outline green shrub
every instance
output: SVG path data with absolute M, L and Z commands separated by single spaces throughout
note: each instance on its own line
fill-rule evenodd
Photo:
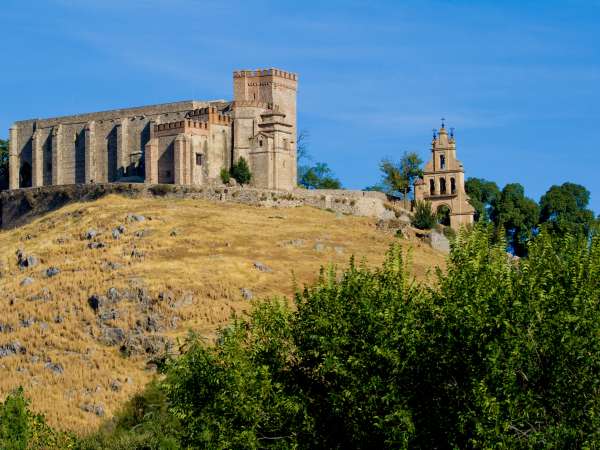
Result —
M 228 184 L 230 180 L 231 176 L 229 170 L 225 168 L 222 168 L 220 172 L 220 177 L 222 181 L 224 184 Z
M 246 161 L 243 157 L 239 157 L 238 162 L 231 167 L 230 174 L 238 183 L 242 185 L 247 184 L 251 181 L 252 175 L 250 171 L 249 167 Z
M 420 229 L 430 229 L 434 227 L 437 222 L 437 218 L 435 213 L 432 209 L 430 201 L 417 201 L 415 205 L 415 211 L 411 222 L 414 227 Z

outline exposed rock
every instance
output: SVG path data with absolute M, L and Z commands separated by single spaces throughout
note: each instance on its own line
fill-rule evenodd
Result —
M 38 322 L 39 326 L 42 330 L 47 331 L 49 327 L 48 323 L 44 322 Z
M 345 250 L 343 246 L 335 246 L 334 249 L 335 252 L 340 255 L 344 254 L 344 250 Z
M 115 287 L 112 287 L 108 289 L 107 293 L 107 297 L 112 303 L 116 303 L 120 301 L 122 298 L 121 294 L 119 292 Z
M 325 251 L 325 245 L 323 243 L 319 242 L 317 242 L 314 247 L 314 250 L 318 252 L 322 252 Z
M 117 240 L 120 239 L 121 235 L 121 232 L 116 228 L 112 230 L 112 235 L 113 239 Z
M 45 272 L 46 277 L 50 278 L 55 276 L 59 274 L 61 270 L 55 267 L 49 267 Z
M 128 213 L 127 220 L 129 222 L 144 222 L 146 219 L 143 215 L 129 214 Z
M 59 324 L 63 323 L 64 321 L 64 317 L 60 315 L 56 315 L 54 319 L 54 323 Z
M 28 298 L 29 301 L 49 301 L 52 299 L 52 295 L 49 289 L 47 288 L 43 288 L 41 292 L 39 294 L 33 295 Z
M 272 269 L 260 262 L 256 261 L 253 264 L 254 268 L 262 272 L 272 272 Z
M 158 295 L 158 299 L 162 302 L 166 302 L 170 304 L 174 303 L 175 299 L 175 294 L 171 291 L 161 291 Z
M 22 269 L 36 267 L 39 263 L 39 259 L 34 255 L 26 255 L 22 249 L 18 249 L 16 253 L 18 266 Z
M 81 409 L 86 412 L 92 413 L 98 416 L 98 417 L 102 417 L 105 415 L 105 411 L 103 405 L 99 404 L 97 405 L 89 404 L 85 404 L 80 406 L 80 410 Z
M 123 225 L 121 224 L 117 226 L 116 230 L 120 232 L 118 233 L 125 234 L 126 230 L 126 227 Z
M 91 242 L 88 244 L 88 248 L 91 249 L 101 249 L 106 247 L 106 245 L 102 242 Z
M 112 309 L 108 311 L 104 311 L 100 313 L 99 313 L 98 317 L 100 321 L 107 321 L 114 320 L 118 319 L 119 315 L 119 311 L 114 309 Z
M 64 373 L 64 369 L 62 365 L 63 364 L 57 363 L 48 362 L 43 366 L 47 369 L 50 370 L 54 373 L 56 374 L 60 374 Z
M 19 354 L 26 354 L 26 348 L 21 345 L 19 341 L 14 341 L 0 346 L 0 358 L 11 356 Z
M 14 328 L 9 324 L 4 323 L 0 323 L 0 333 L 10 333 L 14 331 Z
M 113 346 L 117 345 L 121 343 L 125 340 L 126 336 L 124 331 L 122 328 L 112 327 L 102 327 L 102 333 L 99 339 L 102 343 L 109 346 Z
M 171 340 L 161 335 L 154 334 L 149 336 L 139 333 L 131 333 L 128 337 L 120 349 L 123 354 L 127 356 L 136 355 L 155 355 L 164 353 L 170 351 L 173 345 Z
M 172 231 L 171 229 L 170 235 L 171 237 L 175 237 L 179 235 L 179 231 L 177 229 L 173 229 Z
M 146 229 L 142 229 L 135 232 L 134 235 L 137 238 L 141 238 L 149 236 L 151 234 L 151 230 Z
M 108 262 L 106 262 L 104 266 L 108 269 L 111 270 L 118 270 L 122 268 L 123 266 L 122 264 L 110 261 Z
M 253 292 L 249 289 L 247 288 L 241 288 L 241 293 L 243 298 L 248 301 L 252 300 L 253 296 Z
M 34 279 L 30 277 L 26 277 L 21 281 L 20 285 L 24 287 L 28 286 L 34 283 Z
M 175 301 L 170 305 L 175 309 L 180 309 L 178 308 L 189 306 L 193 304 L 193 295 L 189 292 L 184 294 L 181 298 L 176 301 Z
M 439 251 L 446 253 L 450 253 L 450 243 L 444 234 L 432 229 L 430 237 L 431 243 L 431 247 Z
M 121 391 L 122 387 L 122 384 L 117 380 L 112 380 L 110 383 L 110 389 L 115 392 L 117 392 Z
M 85 239 L 90 240 L 94 239 L 98 234 L 98 231 L 94 229 L 88 229 L 85 234 Z

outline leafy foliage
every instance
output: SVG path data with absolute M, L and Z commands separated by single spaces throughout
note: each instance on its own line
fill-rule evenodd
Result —
M 8 189 L 9 183 L 9 141 L 0 139 L 0 190 Z
M 514 251 L 516 255 L 522 256 L 526 254 L 527 244 L 534 234 L 539 218 L 539 208 L 537 203 L 524 195 L 524 187 L 516 182 L 505 186 L 494 202 L 491 217 L 498 230 L 505 230 L 509 246 Z
M 312 164 L 312 158 L 308 150 L 308 146 L 310 135 L 308 130 L 301 130 L 297 139 L 297 162 L 298 166 L 297 175 L 297 179 L 298 185 L 308 189 L 341 189 L 342 187 L 340 180 L 336 178 L 332 170 L 326 163 L 320 162 Z
M 231 176 L 229 170 L 225 169 L 227 168 L 222 168 L 220 172 L 220 177 L 223 183 L 225 184 L 229 183 Z
M 341 189 L 341 182 L 334 176 L 332 171 L 326 163 L 317 162 L 313 167 L 307 167 L 301 177 L 300 182 L 301 185 L 308 189 Z
M 414 227 L 421 229 L 430 229 L 434 227 L 437 223 L 438 218 L 436 213 L 432 209 L 432 204 L 428 201 L 417 201 L 415 205 L 415 211 L 413 215 L 411 222 Z
M 423 176 L 423 170 L 420 168 L 423 162 L 419 156 L 413 152 L 409 153 L 405 152 L 399 162 L 394 162 L 386 158 L 380 162 L 380 169 L 382 176 L 381 185 L 384 186 L 386 192 L 391 195 L 402 196 L 406 199 L 408 194 L 411 190 L 412 186 L 417 179 Z
M 593 212 L 587 208 L 589 201 L 590 193 L 586 188 L 580 185 L 566 182 L 560 186 L 553 185 L 543 196 L 540 201 L 540 222 L 545 224 L 549 231 L 558 235 L 563 235 L 570 233 L 588 235 L 595 220 Z
M 500 190 L 495 182 L 486 180 L 481 178 L 468 178 L 465 182 L 465 190 L 470 199 L 470 204 L 475 208 L 475 221 L 489 222 L 492 214 L 493 206 L 500 195 Z
M 236 163 L 232 165 L 230 170 L 230 174 L 238 183 L 242 185 L 247 184 L 251 181 L 252 175 L 247 162 L 244 157 L 240 157 Z
M 45 423 L 45 418 L 41 415 L 32 413 L 29 409 L 29 403 L 25 396 L 22 388 L 19 388 L 7 396 L 4 402 L 0 404 L 0 448 L 8 450 L 42 449 L 53 448 L 69 448 L 75 441 L 73 437 L 67 434 L 58 432 L 52 429 Z

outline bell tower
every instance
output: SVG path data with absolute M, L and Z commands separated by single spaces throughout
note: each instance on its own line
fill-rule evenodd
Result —
M 431 202 L 433 209 L 443 221 L 448 220 L 444 224 L 456 229 L 463 225 L 473 224 L 474 210 L 470 203 L 464 187 L 464 168 L 461 162 L 456 158 L 456 144 L 453 127 L 447 132 L 444 119 L 442 119 L 441 128 L 433 131 L 433 138 L 431 144 L 431 158 L 424 168 L 424 177 L 415 183 L 415 200 L 420 201 L 425 200 Z

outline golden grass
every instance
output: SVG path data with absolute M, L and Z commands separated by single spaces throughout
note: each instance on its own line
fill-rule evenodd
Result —
M 190 292 L 193 296 L 192 304 L 175 309 L 163 302 L 154 306 L 154 312 L 168 320 L 178 316 L 178 328 L 165 327 L 163 334 L 173 338 L 184 337 L 190 329 L 209 339 L 235 313 L 243 313 L 252 304 L 241 297 L 241 288 L 251 289 L 255 299 L 293 295 L 293 278 L 300 286 L 314 281 L 321 265 L 345 266 L 351 254 L 373 265 L 380 264 L 390 244 L 398 239 L 376 229 L 374 219 L 343 216 L 307 207 L 284 209 L 265 208 L 187 199 L 129 199 L 110 195 L 96 202 L 72 204 L 18 229 L 0 232 L 0 302 L 2 309 L 0 323 L 11 325 L 14 331 L 0 333 L 0 346 L 17 340 L 28 349 L 26 354 L 0 358 L 0 393 L 2 397 L 19 385 L 23 386 L 35 410 L 45 413 L 51 425 L 85 434 L 104 419 L 81 409 L 83 404 L 102 405 L 108 418 L 135 392 L 142 388 L 154 375 L 146 369 L 147 356 L 123 357 L 117 347 L 108 347 L 98 341 L 99 326 L 96 315 L 86 302 L 91 294 L 105 294 L 110 287 L 122 289 L 143 285 L 155 299 L 161 291 L 172 291 L 177 299 Z M 402 241 L 405 247 L 413 246 L 413 273 L 418 278 L 423 278 L 431 267 L 444 264 L 444 256 L 425 245 Z M 139 304 L 124 302 L 116 306 L 121 315 L 113 324 L 126 329 L 133 327 L 139 316 Z M 19 248 L 40 258 L 40 265 L 20 271 L 15 254 Z M 100 232 L 98 239 L 107 245 L 101 249 L 89 249 L 83 234 L 92 227 Z M 63 364 L 64 372 L 58 375 L 44 366 L 47 361 Z M 121 224 L 128 229 L 119 240 L 112 239 L 111 230 Z M 46 279 L 41 273 L 51 266 L 59 267 L 61 274 Z M 128 223 L 126 219 L 129 213 L 145 215 L 146 221 Z M 272 272 L 261 272 L 252 265 L 259 261 L 271 268 Z M 28 275 L 36 280 L 32 285 L 24 287 L 19 284 Z M 120 270 L 106 269 L 107 261 L 123 264 Z M 113 391 L 109 386 L 114 379 L 122 383 L 121 391 Z M 36 323 L 29 327 L 21 327 L 20 320 L 34 318 Z M 33 300 L 46 288 L 48 300 Z M 146 229 L 147 237 L 136 237 L 134 233 Z M 132 255 L 133 249 L 145 255 L 141 258 Z M 54 323 L 57 316 L 64 317 L 63 323 Z

